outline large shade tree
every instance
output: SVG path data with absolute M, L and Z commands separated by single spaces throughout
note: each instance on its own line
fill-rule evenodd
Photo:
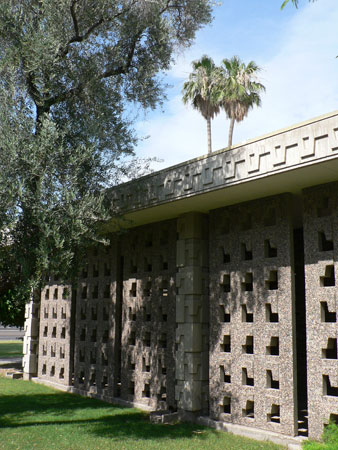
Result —
M 97 230 L 98 224 L 113 213 L 102 191 L 139 166 L 134 160 L 128 163 L 125 157 L 132 157 L 136 140 L 131 124 L 132 115 L 136 108 L 153 108 L 164 99 L 164 89 L 159 75 L 170 67 L 176 49 L 190 45 L 197 29 L 211 20 L 211 2 L 207 0 L 61 0 L 11 0 L 0 2 L 0 278 L 1 321 L 6 316 L 6 306 L 14 299 L 21 301 L 34 287 L 38 287 L 48 272 L 58 273 L 63 277 L 69 277 L 75 271 L 83 249 L 88 243 L 100 239 Z
M 194 108 L 198 110 L 207 121 L 208 149 L 208 153 L 212 153 L 211 126 L 211 120 L 220 112 L 220 107 L 217 101 L 217 90 L 219 79 L 218 74 L 219 70 L 215 65 L 212 59 L 205 54 L 201 59 L 192 62 L 193 71 L 189 76 L 189 80 L 183 84 L 183 102 L 186 104 L 191 103 Z
M 222 68 L 218 86 L 219 90 L 218 95 L 218 102 L 225 111 L 230 120 L 230 124 L 228 138 L 228 146 L 232 145 L 233 132 L 234 128 L 234 123 L 242 121 L 247 115 L 250 109 L 256 106 L 261 106 L 261 101 L 260 94 L 266 89 L 257 79 L 257 74 L 261 69 L 255 62 L 251 61 L 246 65 L 237 55 L 229 59 L 222 60 Z

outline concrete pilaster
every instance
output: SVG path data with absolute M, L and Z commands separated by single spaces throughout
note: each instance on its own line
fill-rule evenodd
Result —
M 178 220 L 177 227 L 178 236 L 177 245 L 177 258 L 176 262 L 178 271 L 176 277 L 177 294 L 176 299 L 176 386 L 175 396 L 179 410 L 189 413 L 208 412 L 208 326 L 209 320 L 208 301 L 208 224 L 206 215 L 198 213 L 183 214 Z
M 25 332 L 23 348 L 23 352 L 24 354 L 22 362 L 23 367 L 24 379 L 29 379 L 37 375 L 38 367 L 38 358 L 39 336 L 39 312 L 40 304 L 36 299 L 32 298 L 30 302 L 26 304 L 25 311 L 25 323 L 24 328 Z

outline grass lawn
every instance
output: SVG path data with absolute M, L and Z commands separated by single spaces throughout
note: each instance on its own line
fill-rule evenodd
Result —
M 14 340 L 16 341 L 0 341 L 0 358 L 13 357 L 20 357 L 22 356 L 23 346 L 23 342 L 19 340 Z
M 116 406 L 100 401 L 65 393 L 27 381 L 7 379 L 0 376 L 0 449 L 9 450 L 15 449 L 24 450 L 40 449 L 45 450 L 70 450 L 83 449 L 87 450 L 108 449 L 181 450 L 187 449 L 220 450 L 236 449 L 247 450 L 280 450 L 282 446 L 254 441 L 192 424 L 162 425 L 156 425 L 150 424 L 147 414 L 136 409 L 127 408 Z

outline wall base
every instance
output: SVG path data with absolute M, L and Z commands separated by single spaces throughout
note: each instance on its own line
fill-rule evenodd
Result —
M 201 416 L 197 418 L 196 422 L 201 425 L 206 426 L 237 435 L 253 439 L 260 441 L 268 441 L 272 442 L 276 444 L 286 446 L 290 450 L 294 450 L 301 449 L 301 445 L 304 440 L 308 439 L 304 437 L 290 437 L 283 435 L 279 433 L 268 431 L 256 428 L 246 427 L 246 426 L 228 423 L 213 420 L 205 416 Z

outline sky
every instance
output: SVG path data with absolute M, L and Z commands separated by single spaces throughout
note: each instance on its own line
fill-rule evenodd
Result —
M 319 0 L 311 4 L 306 0 L 300 0 L 298 10 L 291 3 L 281 11 L 282 0 L 222 0 L 221 5 L 214 8 L 214 19 L 212 23 L 198 32 L 194 44 L 176 57 L 175 63 L 163 80 L 172 86 L 166 90 L 167 98 L 162 107 L 138 118 L 136 129 L 141 139 L 136 149 L 137 157 L 155 157 L 163 161 L 152 165 L 153 169 L 158 170 L 203 155 L 207 153 L 207 140 L 206 121 L 196 110 L 182 102 L 182 88 L 192 69 L 190 63 L 205 54 L 211 57 L 218 66 L 223 59 L 237 55 L 246 63 L 253 59 L 262 69 L 259 78 L 266 88 L 266 93 L 262 95 L 262 107 L 251 110 L 243 122 L 235 124 L 233 140 L 234 145 L 338 109 L 338 34 L 337 30 L 338 18 L 338 0 Z M 212 139 L 213 151 L 227 147 L 229 120 L 222 111 L 212 122 Z

